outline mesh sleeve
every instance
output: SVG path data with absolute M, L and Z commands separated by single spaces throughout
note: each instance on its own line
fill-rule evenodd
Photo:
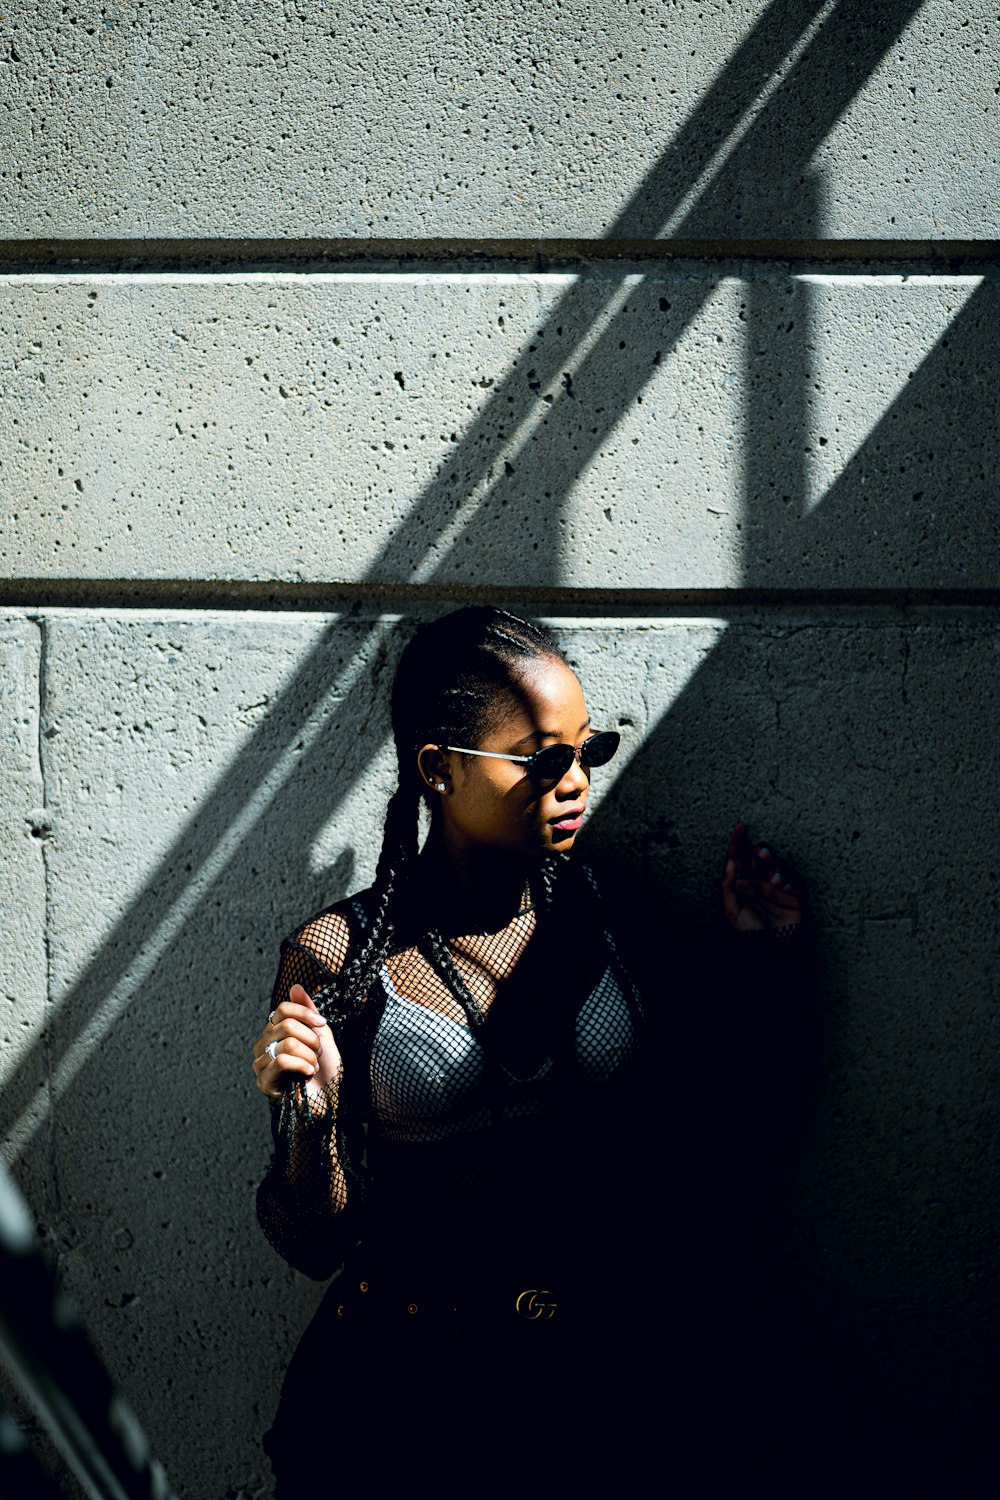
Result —
M 303 1082 L 293 1084 L 271 1103 L 274 1155 L 257 1193 L 257 1217 L 269 1242 L 290 1265 L 315 1279 L 326 1279 L 338 1269 L 357 1238 L 360 1211 L 365 1195 L 363 1112 L 352 1106 L 352 1092 L 344 1081 L 359 1070 L 359 1059 L 352 1056 L 350 1026 L 335 1029 L 335 1038 L 345 1062 L 339 1077 L 321 1088 L 307 1088 Z M 272 996 L 271 1009 L 286 999 L 292 985 L 298 983 L 314 998 L 337 988 L 337 974 L 346 951 L 346 923 L 340 935 L 335 923 L 321 919 L 284 942 Z

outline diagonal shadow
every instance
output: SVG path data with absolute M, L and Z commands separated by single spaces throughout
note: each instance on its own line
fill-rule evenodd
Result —
M 27 1055 L 7 1102 L 8 1120 L 21 1114 L 29 1098 L 37 1097 L 107 994 L 120 988 L 151 934 L 163 928 L 164 912 L 178 909 L 210 859 L 221 831 L 236 824 L 254 786 L 279 762 L 298 712 L 327 697 L 342 667 L 334 650 L 339 627 L 333 624 L 235 760 L 198 817 L 199 838 L 185 828 L 70 993 L 58 1005 L 58 1024 L 48 1058 L 42 1045 Z M 609 231 L 610 238 L 652 238 L 699 176 L 708 169 L 758 95 L 761 80 L 778 68 L 825 7 L 776 0 L 746 38 Z M 359 585 L 411 576 L 432 551 L 436 535 L 481 483 L 483 449 L 492 454 L 501 435 L 530 422 L 548 388 L 561 389 L 568 351 L 554 344 L 531 353 L 537 396 L 520 369 L 512 370 L 393 534 Z M 737 146 L 727 171 L 753 182 L 758 141 L 766 142 L 771 162 L 774 142 L 784 131 L 785 147 L 806 163 L 819 138 L 810 123 L 789 143 L 785 91 L 791 89 L 803 109 L 812 102 L 807 83 L 818 67 L 828 75 L 821 130 L 837 117 L 917 6 L 916 0 L 870 13 L 857 48 L 838 60 L 839 25 L 854 33 L 863 7 L 845 0 L 821 28 Z M 551 511 L 559 512 L 577 472 L 650 378 L 653 354 L 671 350 L 711 289 L 695 287 L 659 337 L 644 336 L 637 361 L 622 365 L 614 321 L 579 370 L 584 381 L 614 367 L 620 378 L 609 387 L 609 403 L 595 428 L 579 442 L 570 398 L 563 393 L 549 411 L 551 462 L 544 465 Z M 465 526 L 430 576 L 445 579 L 472 526 L 489 514 L 493 548 L 519 550 L 524 514 L 505 503 L 500 479 L 471 504 Z M 583 327 L 577 345 L 618 290 L 587 281 L 575 285 L 556 303 L 546 326 Z M 337 712 L 350 726 L 366 723 L 373 684 L 360 680 L 344 699 Z M 344 766 L 340 788 L 325 809 L 332 816 L 360 773 Z M 523 582 L 553 583 L 551 563 L 542 557 Z M 681 227 L 692 232 L 698 223 L 695 210 Z M 205 841 L 205 829 L 217 830 L 216 839 Z
M 801 193 L 813 154 L 924 0 L 837 0 L 832 4 L 798 4 L 796 0 L 771 5 L 722 70 L 717 81 L 657 163 L 609 233 L 610 237 L 649 238 L 670 220 L 670 205 L 682 203 L 692 184 L 704 178 L 697 199 L 670 232 L 676 238 L 733 240 L 744 238 L 776 239 L 775 224 L 799 223 L 803 240 L 823 235 Z M 740 123 L 777 76 L 780 84 L 741 132 Z M 793 65 L 781 73 L 782 62 L 792 54 Z M 735 149 L 725 150 L 732 139 L 739 138 Z M 809 38 L 798 57 L 795 49 Z
M 922 362 L 908 375 L 906 385 L 825 492 L 821 501 L 808 509 L 791 503 L 807 494 L 803 463 L 806 449 L 824 441 L 816 428 L 832 424 L 833 415 L 811 416 L 803 398 L 815 375 L 815 352 L 810 348 L 808 286 L 796 289 L 790 312 L 801 341 L 788 352 L 777 387 L 767 391 L 776 409 L 758 411 L 753 429 L 762 438 L 752 450 L 747 476 L 748 510 L 746 580 L 755 586 L 779 585 L 789 573 L 807 587 L 880 587 L 887 563 L 915 589 L 962 587 L 969 558 L 993 563 L 993 579 L 1000 573 L 995 492 L 992 481 L 1000 461 L 990 330 L 996 328 L 1000 286 L 985 279 L 965 299 Z
M 747 579 L 773 581 L 776 566 L 804 573 L 817 555 L 846 571 L 866 559 L 866 538 L 873 531 L 904 555 L 912 569 L 935 567 L 941 545 L 931 531 L 935 514 L 955 515 L 951 501 L 956 487 L 965 492 L 957 556 L 998 554 L 993 476 L 1000 465 L 1000 436 L 995 421 L 995 387 L 990 375 L 1000 286 L 986 281 L 971 295 L 815 507 L 790 524 L 785 498 L 802 490 L 803 427 L 791 430 L 786 445 L 774 440 L 773 412 L 761 413 L 746 473 L 750 544 Z M 642 807 L 681 807 L 692 774 L 700 785 L 717 787 L 710 799 L 715 813 L 696 817 L 725 829 L 733 810 L 726 766 L 746 767 L 748 796 L 769 801 L 781 795 L 777 786 L 799 763 L 787 747 L 759 749 L 762 726 L 751 717 L 760 712 L 761 694 L 754 679 L 765 675 L 729 631 L 630 760 L 628 772 L 609 789 L 587 830 L 595 850 L 612 861 L 615 847 L 628 848 L 646 882 L 686 892 L 683 921 L 690 922 L 718 861 L 710 850 L 708 863 L 688 863 L 691 853 L 672 816 L 651 825 L 637 848 L 634 829 L 643 826 Z M 778 387 L 794 402 L 804 383 L 794 356 L 784 350 Z M 701 725 L 696 742 L 717 745 L 716 755 L 695 766 L 690 757 L 691 723 Z M 794 833 L 807 798 L 778 814 Z M 908 507 L 898 501 L 899 472 L 916 488 Z M 797 409 L 779 404 L 777 420 L 786 429 L 794 422 Z M 934 572 L 930 580 L 936 586 L 953 581 Z M 772 513 L 775 504 L 783 511 L 780 528 Z M 765 399 L 774 406 L 774 387 L 769 383 Z

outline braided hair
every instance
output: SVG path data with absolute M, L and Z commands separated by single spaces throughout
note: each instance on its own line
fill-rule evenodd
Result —
M 402 653 L 392 688 L 391 718 L 398 765 L 398 786 L 388 805 L 374 884 L 374 910 L 361 946 L 345 966 L 341 980 L 341 999 L 348 1007 L 362 999 L 391 950 L 400 913 L 400 900 L 418 852 L 419 811 L 428 789 L 418 770 L 416 752 L 424 744 L 475 744 L 497 724 L 511 705 L 518 668 L 534 660 L 566 661 L 553 637 L 538 625 L 491 606 L 467 606 L 418 629 Z M 450 989 L 462 1003 L 472 1025 L 482 1019 L 481 1010 L 458 971 L 441 932 L 434 930 L 422 934 L 421 946 Z M 545 857 L 540 878 L 540 912 L 551 907 L 561 855 Z

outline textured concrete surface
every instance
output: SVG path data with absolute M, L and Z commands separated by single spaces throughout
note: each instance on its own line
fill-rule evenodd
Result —
M 52 1142 L 39 1130 L 24 1150 L 26 1170 L 53 1157 L 56 1227 L 68 1284 L 182 1494 L 256 1493 L 262 1461 L 253 1448 L 275 1398 L 279 1375 L 317 1294 L 274 1257 L 255 1227 L 251 1193 L 268 1155 L 266 1108 L 253 1090 L 246 1051 L 264 1016 L 279 936 L 304 915 L 371 878 L 389 777 L 383 703 L 402 628 L 391 619 L 253 614 L 107 614 L 83 611 L 48 614 L 43 735 L 49 736 L 52 991 L 57 1009 L 50 1052 L 24 1055 L 20 1070 L 55 1095 Z M 598 800 L 584 847 L 646 878 L 662 930 L 687 930 L 712 910 L 729 827 L 741 816 L 792 860 L 807 879 L 825 970 L 819 1005 L 825 1066 L 802 1168 L 772 1231 L 797 1309 L 821 1356 L 864 1359 L 866 1390 L 897 1390 L 901 1406 L 960 1424 L 983 1417 L 994 1388 L 982 1374 L 1000 1331 L 988 1258 L 998 1204 L 981 1153 L 996 1131 L 998 1046 L 992 928 L 968 897 L 970 870 L 990 892 L 997 881 L 981 840 L 992 819 L 993 739 L 978 686 L 997 671 L 1000 631 L 987 614 L 943 622 L 935 612 L 827 617 L 806 610 L 777 622 L 767 615 L 701 621 L 635 616 L 554 622 L 584 682 L 593 721 L 622 728 L 624 753 L 614 772 L 594 776 Z
M 52 0 L 28 0 L 5 19 L 0 213 L 6 237 L 473 237 L 968 238 L 996 233 L 995 13 L 984 1 L 774 0 L 698 0 L 659 6 L 612 0 L 540 9 L 509 0 L 470 5 L 451 0 L 404 0 L 357 9 L 346 3 L 275 3 L 235 8 L 221 3 L 111 4 L 73 9 Z
M 676 676 L 674 630 L 638 642 L 642 746 L 597 815 L 591 836 L 664 888 L 682 923 L 693 920 L 714 859 L 712 832 L 743 816 L 803 872 L 818 925 L 821 982 L 817 996 L 820 1064 L 809 1120 L 770 1230 L 770 1268 L 801 1348 L 802 1366 L 833 1406 L 853 1406 L 876 1446 L 887 1432 L 981 1438 L 993 1431 L 999 1390 L 995 1362 L 1000 1316 L 993 1228 L 1000 1204 L 990 1161 L 999 1124 L 1000 1034 L 993 920 L 999 877 L 992 841 L 995 716 L 986 707 L 984 687 L 995 675 L 1000 644 L 995 617 L 947 619 L 930 611 L 903 619 L 860 617 L 850 625 L 808 618 L 729 626 L 657 723 L 644 705 L 660 701 L 640 686 Z
M 41 1222 L 48 1221 L 52 1187 L 46 1140 L 50 1116 L 45 1059 L 48 986 L 45 845 L 51 834 L 51 812 L 46 808 L 39 721 L 42 684 L 43 631 L 36 621 L 0 614 L 0 1150 Z M 31 1416 L 0 1360 L 0 1406 L 26 1422 Z M 25 1070 L 35 1078 L 36 1087 L 25 1086 Z M 28 1142 L 35 1148 L 22 1155 Z
M 0 930 L 3 934 L 0 970 L 0 1088 L 4 1096 L 3 1117 L 6 1126 L 18 1091 L 17 1074 L 25 1055 L 39 1046 L 44 1027 L 47 989 L 45 870 L 43 844 L 51 837 L 51 820 L 45 802 L 39 734 L 41 631 L 37 623 L 21 619 L 0 617 L 0 890 Z
M 9 278 L 0 289 L 0 327 L 15 355 L 0 404 L 0 444 L 10 509 L 0 529 L 0 555 L 12 577 L 353 581 L 596 587 L 871 587 L 996 586 L 1000 568 L 993 512 L 998 443 L 991 364 L 999 284 L 976 277 L 794 276 L 767 266 L 726 278 L 698 267 L 637 277 L 475 276 Z
M 322 619 L 69 617 L 50 622 L 46 729 L 54 730 L 48 789 L 53 806 L 51 956 L 55 1016 L 51 1053 L 30 1060 L 38 1084 L 47 1079 L 56 1096 L 52 1146 L 62 1270 L 114 1372 L 133 1402 L 181 1495 L 220 1495 L 252 1480 L 265 1463 L 257 1445 L 276 1399 L 277 1381 L 317 1294 L 270 1253 L 255 1224 L 252 1193 L 269 1151 L 268 1111 L 252 1086 L 248 1046 L 265 1018 L 280 937 L 305 909 L 316 909 L 351 881 L 355 847 L 366 870 L 386 788 L 380 768 L 381 718 L 373 722 L 372 683 L 383 663 L 377 629 L 331 631 Z M 329 722 L 351 726 L 336 755 L 323 734 Z M 354 777 L 371 756 L 376 763 L 362 788 Z

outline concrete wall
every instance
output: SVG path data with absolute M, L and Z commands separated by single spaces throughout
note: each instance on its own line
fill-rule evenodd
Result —
M 859 1405 L 953 1435 L 987 1430 L 1000 1398 L 991 1144 L 997 1131 L 996 866 L 990 852 L 1000 569 L 997 540 L 995 16 L 980 2 L 645 4 L 598 0 L 540 10 L 511 3 L 347 5 L 109 4 L 72 11 L 46 1 L 22 7 L 1 46 L 0 217 L 2 668 L 3 1123 L 8 1153 L 58 1253 L 66 1281 L 184 1497 L 265 1494 L 259 1436 L 316 1291 L 283 1266 L 256 1231 L 251 1194 L 268 1154 L 266 1110 L 252 1089 L 246 1051 L 263 1018 L 278 939 L 299 918 L 370 878 L 388 779 L 386 671 L 411 623 L 473 595 L 550 617 L 582 674 L 594 720 L 623 727 L 625 755 L 602 779 L 588 847 L 639 865 L 672 921 L 686 925 L 710 910 L 728 827 L 740 815 L 789 853 L 808 878 L 820 952 L 821 1072 L 771 1232 L 774 1260 L 818 1365 L 850 1371 Z

